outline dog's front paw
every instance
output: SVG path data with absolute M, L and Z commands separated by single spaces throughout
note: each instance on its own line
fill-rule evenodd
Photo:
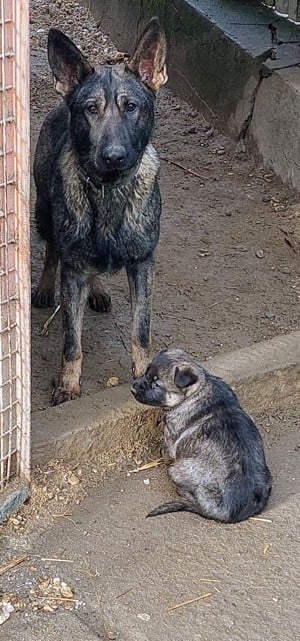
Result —
M 32 292 L 31 301 L 33 306 L 37 308 L 47 308 L 52 307 L 54 306 L 55 298 L 53 289 L 47 290 L 49 289 L 41 289 L 37 288 L 36 290 Z
M 66 389 L 59 387 L 53 391 L 52 396 L 52 406 L 56 406 L 66 402 L 69 401 L 73 400 L 80 397 L 81 395 L 81 390 L 77 391 Z
M 58 386 L 54 379 L 52 382 L 52 403 L 51 401 L 52 406 L 56 406 L 61 404 L 75 399 L 81 397 L 81 383 L 78 384 L 71 387 L 69 384 L 66 388 L 62 385 Z
M 96 292 L 91 292 L 88 297 L 88 303 L 90 308 L 95 311 L 102 313 L 106 313 L 110 311 L 112 306 L 111 299 L 110 295 L 105 292 L 101 292 L 95 293 Z

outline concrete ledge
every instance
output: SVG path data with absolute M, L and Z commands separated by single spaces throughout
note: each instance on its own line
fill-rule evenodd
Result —
M 161 433 L 158 411 L 141 405 L 135 402 L 130 393 L 129 386 L 120 386 L 55 407 L 42 412 L 34 413 L 32 419 L 32 454 L 33 466 L 50 459 L 57 459 L 81 461 L 92 460 L 102 457 L 106 461 L 114 464 L 130 459 L 135 452 L 151 452 L 157 446 Z M 266 410 L 284 405 L 294 400 L 300 393 L 300 331 L 281 337 L 277 337 L 208 361 L 205 365 L 210 371 L 222 377 L 235 388 L 245 408 L 250 412 Z
M 152 15 L 158 15 L 166 31 L 169 44 L 169 86 L 203 113 L 211 121 L 237 139 L 244 139 L 250 146 L 254 144 L 266 164 L 270 165 L 283 180 L 300 190 L 300 167 L 298 155 L 300 140 L 300 120 L 299 97 L 300 27 L 276 15 L 276 30 L 277 43 L 272 43 L 269 25 L 275 21 L 274 12 L 257 0 L 209 0 L 109 0 L 82 0 L 90 6 L 102 30 L 106 31 L 121 49 L 131 52 L 134 40 Z M 266 77 L 275 74 L 277 70 L 285 70 L 278 74 L 274 82 Z

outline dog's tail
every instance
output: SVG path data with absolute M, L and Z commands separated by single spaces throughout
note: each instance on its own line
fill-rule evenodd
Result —
M 197 514 L 201 516 L 205 516 L 201 510 L 199 506 L 183 501 L 172 501 L 174 502 L 169 502 L 161 505 L 154 509 L 149 513 L 147 514 L 146 518 L 160 515 L 164 514 L 177 512 L 181 511 L 190 512 Z

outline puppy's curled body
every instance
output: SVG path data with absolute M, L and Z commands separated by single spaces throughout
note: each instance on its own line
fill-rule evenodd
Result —
M 153 360 L 144 376 L 136 380 L 133 386 L 133 393 L 139 401 L 166 408 L 164 439 L 164 453 L 172 462 L 168 470 L 171 478 L 183 499 L 164 504 L 151 511 L 147 516 L 154 516 L 171 512 L 186 511 L 198 514 L 204 517 L 230 523 L 242 521 L 261 512 L 266 506 L 272 488 L 271 475 L 266 463 L 261 436 L 252 418 L 243 410 L 235 393 L 223 380 L 210 374 L 200 366 L 189 356 L 180 350 L 169 350 L 161 353 Z

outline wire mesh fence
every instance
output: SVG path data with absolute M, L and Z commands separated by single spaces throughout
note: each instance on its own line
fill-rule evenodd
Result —
M 29 292 L 30 280 L 29 255 L 29 67 L 28 48 L 29 44 L 28 29 L 28 0 L 0 0 L 0 490 L 4 489 L 9 479 L 15 474 L 29 479 L 30 447 L 30 353 Z

